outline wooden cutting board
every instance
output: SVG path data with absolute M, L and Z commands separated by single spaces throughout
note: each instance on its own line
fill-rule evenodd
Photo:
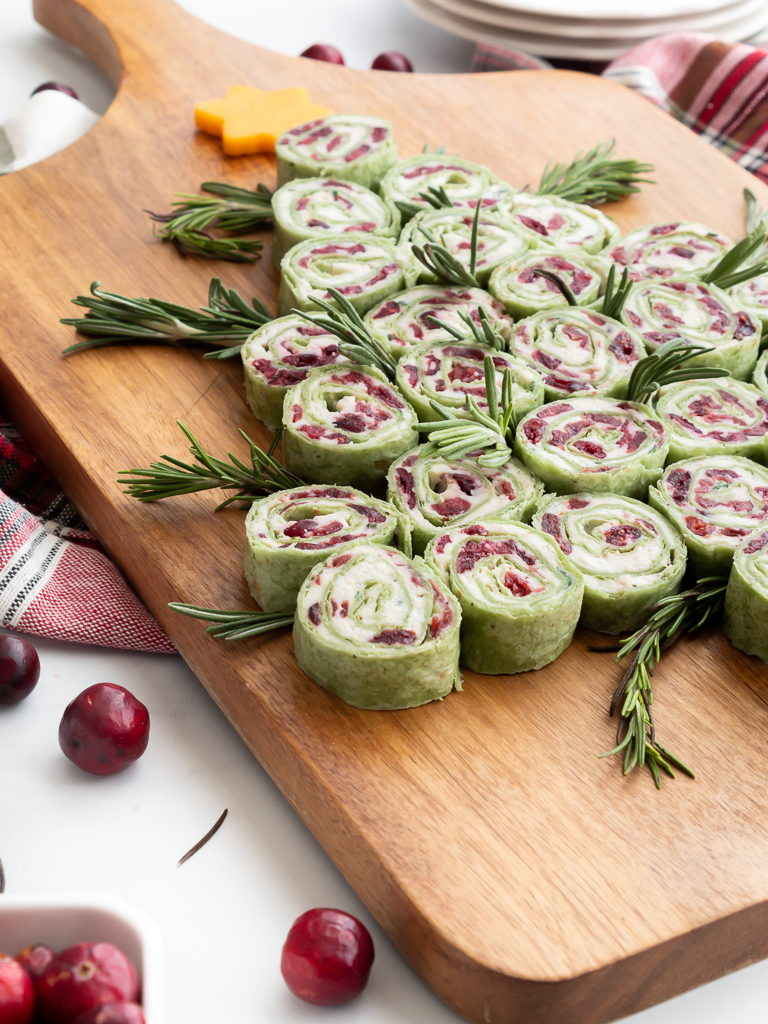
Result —
M 223 158 L 218 142 L 194 131 L 192 106 L 238 82 L 268 89 L 306 84 L 320 105 L 391 118 L 403 157 L 437 145 L 483 162 L 517 187 L 537 181 L 548 158 L 565 161 L 602 139 L 616 138 L 618 153 L 656 164 L 656 184 L 609 211 L 624 229 L 668 218 L 697 219 L 739 238 L 744 226 L 742 188 L 749 185 L 768 207 L 768 189 L 629 89 L 587 75 L 556 71 L 437 76 L 363 72 L 271 53 L 218 33 L 165 0 L 34 0 L 40 23 L 89 54 L 119 87 L 115 101 L 98 125 L 73 147 L 0 182 L 4 310 L 0 359 L 0 401 L 50 467 L 232 723 L 408 960 L 448 1005 L 477 1024 L 596 1024 L 629 1014 L 768 955 L 768 668 L 732 650 L 716 630 L 681 644 L 665 660 L 654 681 L 658 738 L 697 770 L 697 778 L 666 780 L 659 793 L 645 771 L 623 778 L 617 760 L 597 757 L 613 745 L 615 726 L 605 710 L 618 675 L 610 657 L 586 651 L 591 636 L 579 634 L 567 653 L 545 670 L 511 678 L 465 675 L 465 689 L 441 702 L 399 713 L 357 711 L 325 693 L 296 668 L 288 633 L 227 646 L 207 637 L 200 624 L 166 609 L 171 600 L 228 608 L 252 606 L 241 575 L 243 511 L 213 512 L 217 494 L 182 497 L 146 507 L 120 493 L 116 471 L 189 451 L 175 421 L 185 422 L 211 453 L 246 452 L 238 427 L 265 445 L 269 438 L 246 410 L 239 366 L 206 361 L 195 351 L 165 347 L 106 348 L 64 358 L 59 353 L 76 338 L 58 319 L 78 313 L 69 300 L 98 279 L 107 290 L 202 305 L 212 276 L 275 307 L 277 279 L 267 254 L 255 268 L 185 259 L 154 239 L 145 209 L 164 211 L 177 191 L 195 192 L 206 179 L 275 186 L 274 164 L 267 158 Z

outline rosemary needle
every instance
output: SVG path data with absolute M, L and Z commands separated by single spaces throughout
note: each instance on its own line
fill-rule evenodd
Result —
M 206 629 L 207 633 L 219 639 L 234 641 L 258 636 L 276 629 L 293 625 L 294 614 L 267 613 L 244 610 L 231 610 L 207 608 L 180 602 L 172 602 L 167 605 L 173 611 L 211 623 Z
M 214 825 L 193 847 L 184 854 L 178 862 L 177 866 L 180 866 L 198 851 L 212 838 L 222 825 L 228 813 L 228 809 L 225 809 Z

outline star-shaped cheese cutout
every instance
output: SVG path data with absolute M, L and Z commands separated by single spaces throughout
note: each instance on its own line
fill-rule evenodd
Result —
M 195 123 L 199 129 L 222 138 L 223 150 L 227 155 L 240 155 L 275 151 L 275 140 L 288 128 L 330 115 L 333 110 L 311 103 L 307 88 L 300 87 L 269 91 L 252 87 L 236 85 L 228 88 L 224 98 L 195 104 Z

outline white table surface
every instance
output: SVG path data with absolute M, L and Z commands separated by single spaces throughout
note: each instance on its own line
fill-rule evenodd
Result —
M 179 656 L 133 654 L 34 638 L 43 669 L 36 691 L 18 706 L 0 709 L 0 850 L 9 892 L 100 891 L 115 894 L 149 915 L 158 924 L 164 940 L 167 1024 L 306 1024 L 317 1021 L 363 1024 L 456 1024 L 461 1019 L 434 996 L 392 945 Z M 295 55 L 315 41 L 339 46 L 351 67 L 365 69 L 380 50 L 397 48 L 408 55 L 419 72 L 467 71 L 473 46 L 421 22 L 398 0 L 289 0 L 268 6 L 245 0 L 184 0 L 183 7 L 219 28 L 275 51 Z M 287 992 L 279 972 L 280 950 L 289 926 L 300 913 L 314 906 L 340 907 L 362 918 L 373 934 L 377 959 L 364 996 L 342 1008 L 328 1010 L 304 1004 Z M 64 758 L 57 743 L 58 724 L 65 705 L 89 684 L 103 681 L 124 685 L 149 707 L 152 722 L 149 748 L 141 760 L 120 775 L 99 779 L 82 773 Z M 22 105 L 36 85 L 52 79 L 70 83 L 90 108 L 103 113 L 113 95 L 109 83 L 84 57 L 34 24 L 29 0 L 3 0 L 0 24 L 0 124 Z M 630 1018 L 633 1024 L 721 1024 L 725 1020 L 762 1024 L 768 1020 L 768 962 L 762 962 Z M 225 807 L 230 813 L 218 834 L 181 868 L 176 862 L 214 823 Z

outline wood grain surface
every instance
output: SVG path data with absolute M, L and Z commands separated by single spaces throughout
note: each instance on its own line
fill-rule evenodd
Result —
M 586 651 L 592 636 L 580 632 L 567 653 L 546 669 L 512 678 L 465 675 L 465 691 L 422 708 L 394 713 L 356 711 L 324 692 L 297 669 L 288 632 L 228 646 L 208 638 L 199 623 L 168 611 L 169 600 L 232 608 L 252 606 L 241 573 L 244 513 L 234 508 L 215 514 L 216 493 L 143 505 L 121 494 L 116 471 L 189 451 L 175 421 L 183 420 L 211 453 L 245 452 L 238 427 L 266 445 L 268 435 L 246 410 L 240 367 L 203 360 L 199 351 L 147 346 L 100 349 L 68 357 L 59 354 L 76 337 L 58 319 L 78 313 L 69 301 L 97 279 L 108 291 L 202 305 L 212 276 L 275 309 L 277 279 L 267 254 L 254 268 L 184 258 L 154 239 L 146 210 L 164 211 L 177 191 L 195 192 L 204 180 L 275 186 L 274 162 L 266 157 L 223 158 L 218 141 L 194 131 L 193 105 L 239 83 L 271 89 L 305 84 L 318 104 L 392 119 L 401 156 L 439 145 L 482 162 L 518 187 L 537 180 L 548 158 L 565 160 L 602 139 L 616 138 L 618 154 L 654 163 L 656 184 L 609 211 L 624 229 L 668 218 L 697 219 L 739 238 L 744 228 L 742 188 L 749 185 L 768 207 L 768 190 L 641 96 L 592 76 L 556 71 L 437 76 L 364 72 L 271 53 L 221 34 L 164 0 L 34 0 L 35 16 L 44 26 L 89 54 L 119 86 L 115 101 L 97 126 L 68 150 L 0 181 L 4 310 L 0 351 L 0 402 L 50 467 L 223 711 L 414 968 L 452 1008 L 477 1024 L 596 1024 L 630 1014 L 768 954 L 768 669 L 731 649 L 717 630 L 683 642 L 665 659 L 653 682 L 659 739 L 696 769 L 696 779 L 666 780 L 658 793 L 646 772 L 623 778 L 618 761 L 597 756 L 613 745 L 615 726 L 606 709 L 618 673 L 609 656 Z

